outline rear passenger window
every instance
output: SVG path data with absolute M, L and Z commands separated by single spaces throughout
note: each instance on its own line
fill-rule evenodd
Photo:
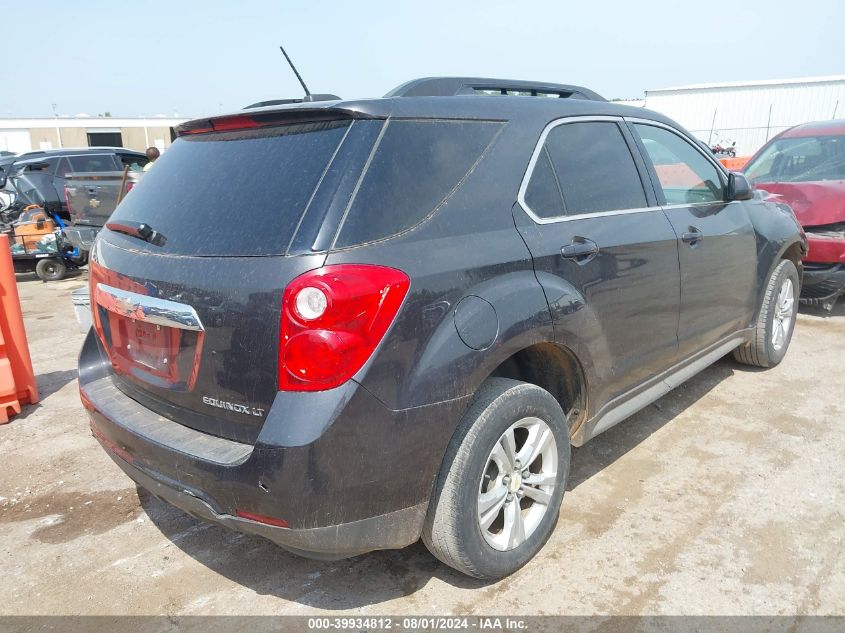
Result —
M 570 122 L 552 128 L 539 155 L 525 193 L 525 202 L 534 214 L 541 218 L 547 218 L 646 207 L 647 202 L 644 189 L 631 153 L 621 131 L 615 122 Z
M 414 121 L 390 121 L 378 146 L 347 214 L 335 246 L 344 247 L 365 243 L 393 236 L 418 224 L 441 206 L 482 156 L 503 124 L 497 122 L 475 121 L 418 120 Z
M 723 200 L 722 184 L 717 168 L 689 143 L 676 134 L 663 128 L 644 124 L 635 124 L 634 126 L 642 141 L 648 155 L 653 164 L 667 204 L 683 204 L 708 203 Z

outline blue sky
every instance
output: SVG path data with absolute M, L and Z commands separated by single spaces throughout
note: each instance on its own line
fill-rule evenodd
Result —
M 845 74 L 845 4 L 840 0 L 765 0 L 619 2 L 590 0 L 574 2 L 442 2 L 438 0 L 292 3 L 252 0 L 234 2 L 78 0 L 1 1 L 0 14 L 4 35 L 4 78 L 0 91 L 0 116 L 51 116 L 53 102 L 60 114 L 109 112 L 115 116 L 174 114 L 196 116 L 237 109 L 262 99 L 301 96 L 301 90 L 276 47 L 283 42 L 313 92 L 332 92 L 346 98 L 379 96 L 409 78 L 433 75 L 465 75 L 533 79 L 587 85 L 608 98 L 639 98 L 645 89 L 692 83 Z

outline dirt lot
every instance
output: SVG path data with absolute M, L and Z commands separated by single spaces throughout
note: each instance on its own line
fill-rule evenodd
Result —
M 490 585 L 459 576 L 430 557 L 422 545 L 327 564 L 293 557 L 262 539 L 203 524 L 137 490 L 91 438 L 76 389 L 76 354 L 81 343 L 68 293 L 84 283 L 83 277 L 50 284 L 18 278 L 42 401 L 0 429 L 0 574 L 5 586 L 2 614 L 308 614 L 320 611 L 368 614 L 845 614 L 845 430 L 843 426 L 845 307 L 841 301 L 832 317 L 806 311 L 800 316 L 792 347 L 784 363 L 772 371 L 753 371 L 724 359 L 636 416 L 575 451 L 572 476 L 558 528 L 539 557 L 514 576 Z

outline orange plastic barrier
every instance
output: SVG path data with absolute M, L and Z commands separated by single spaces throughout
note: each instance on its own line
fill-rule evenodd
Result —
M 10 248 L 8 235 L 0 235 L 0 312 L 0 424 L 8 423 L 10 415 L 21 413 L 22 404 L 35 404 L 39 398 L 26 337 Z
M 719 160 L 727 170 L 731 171 L 737 171 L 743 168 L 750 158 L 750 156 L 745 156 L 743 157 L 732 157 L 720 158 Z

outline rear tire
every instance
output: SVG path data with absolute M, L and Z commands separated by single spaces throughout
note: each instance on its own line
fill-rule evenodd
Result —
M 434 556 L 454 569 L 479 579 L 497 579 L 511 574 L 527 563 L 545 544 L 556 523 L 569 472 L 570 450 L 568 427 L 564 412 L 551 394 L 535 385 L 502 378 L 491 378 L 483 384 L 464 416 L 447 450 L 430 504 L 422 534 L 423 541 Z
M 767 368 L 774 367 L 782 361 L 790 344 L 796 320 L 800 282 L 797 269 L 790 260 L 782 260 L 771 274 L 765 289 L 758 318 L 751 341 L 734 350 L 733 355 L 738 362 L 748 365 Z
M 66 273 L 66 265 L 60 259 L 43 259 L 38 261 L 36 268 L 36 274 L 43 282 L 52 281 L 57 281 L 63 279 Z

